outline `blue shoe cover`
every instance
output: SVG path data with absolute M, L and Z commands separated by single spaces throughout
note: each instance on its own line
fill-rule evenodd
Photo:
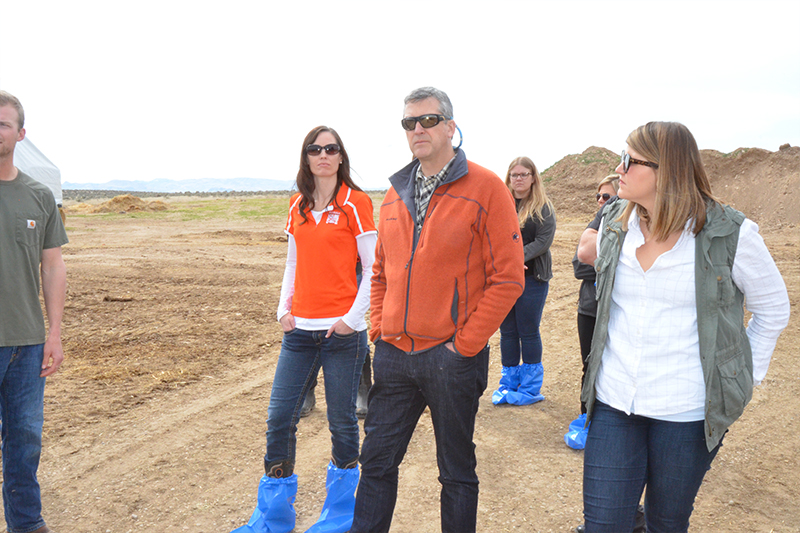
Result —
M 358 467 L 347 469 L 337 468 L 331 461 L 327 468 L 326 490 L 327 494 L 319 520 L 305 533 L 346 533 L 352 527 L 355 503 L 355 494 L 359 479 L 359 471 Z
M 501 369 L 501 376 L 498 389 L 492 393 L 492 402 L 496 405 L 507 403 L 506 396 L 509 391 L 515 391 L 518 389 L 520 382 L 520 366 L 510 367 L 503 366 Z
M 519 366 L 520 371 L 520 384 L 517 390 L 508 392 L 505 398 L 508 403 L 514 405 L 529 405 L 543 400 L 546 398 L 540 393 L 543 381 L 543 366 L 541 362 L 536 364 L 523 364 Z
M 284 478 L 272 478 L 265 475 L 260 480 L 258 491 L 258 504 L 247 524 L 232 531 L 231 533 L 289 533 L 294 529 L 296 518 L 295 510 L 293 505 L 297 491 L 297 474 Z
M 571 448 L 578 450 L 584 449 L 589 428 L 591 421 L 587 426 L 586 421 L 586 414 L 581 414 L 580 416 L 569 424 L 569 430 L 564 436 L 565 443 Z

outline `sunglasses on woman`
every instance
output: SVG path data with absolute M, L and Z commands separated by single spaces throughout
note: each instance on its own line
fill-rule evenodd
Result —
M 315 144 L 311 144 L 306 147 L 306 154 L 313 156 L 319 156 L 324 149 L 327 155 L 337 155 L 340 151 L 340 145 L 332 143 L 324 146 L 325 147 Z
M 658 168 L 658 164 L 636 159 L 631 157 L 627 152 L 623 150 L 621 156 L 621 163 L 623 167 L 624 172 L 628 172 L 631 163 L 650 167 L 656 169 Z
M 610 199 L 611 195 L 608 193 L 602 193 L 604 194 L 597 193 L 596 196 L 596 200 L 598 200 L 599 201 L 602 197 L 603 201 L 607 201 Z
M 402 127 L 407 131 L 413 131 L 416 126 L 417 121 L 426 129 L 434 127 L 443 120 L 452 119 L 452 117 L 447 117 L 440 114 L 425 114 L 425 115 L 414 117 L 406 117 L 401 120 Z

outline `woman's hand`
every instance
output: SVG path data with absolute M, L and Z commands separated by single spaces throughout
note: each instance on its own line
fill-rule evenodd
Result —
M 291 331 L 296 328 L 295 319 L 291 313 L 287 313 L 282 317 L 281 317 L 279 321 L 283 329 L 284 333 Z
M 351 334 L 356 330 L 351 328 L 341 319 L 340 319 L 327 331 L 326 338 L 329 338 L 334 333 L 344 336 Z

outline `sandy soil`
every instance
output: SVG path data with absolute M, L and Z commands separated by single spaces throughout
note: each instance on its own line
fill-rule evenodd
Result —
M 70 278 L 63 330 L 67 362 L 47 383 L 44 446 L 40 475 L 46 520 L 59 533 L 191 532 L 224 533 L 246 522 L 255 505 L 256 488 L 263 471 L 267 403 L 282 334 L 274 316 L 284 261 L 283 215 L 243 217 L 235 200 L 184 199 L 167 199 L 165 203 L 199 206 L 218 201 L 220 208 L 214 217 L 192 220 L 173 214 L 68 214 L 69 245 L 63 248 Z M 582 202 L 581 213 L 561 207 L 553 250 L 555 271 L 543 320 L 546 401 L 527 407 L 493 407 L 486 391 L 478 414 L 476 439 L 481 490 L 479 532 L 566 532 L 582 521 L 581 485 L 582 453 L 566 447 L 562 436 L 579 411 L 580 360 L 575 320 L 578 281 L 573 278 L 570 260 L 592 202 Z M 698 495 L 691 531 L 799 532 L 800 388 L 796 361 L 799 349 L 800 226 L 774 223 L 762 231 L 789 289 L 794 317 L 780 340 L 765 383 L 756 389 L 752 403 L 731 430 Z M 400 494 L 392 529 L 399 532 L 439 532 L 437 473 L 430 417 L 424 415 L 401 469 Z M 331 446 L 322 397 L 317 409 L 299 424 L 297 470 L 299 480 L 297 532 L 303 531 L 316 520 L 324 498 L 324 479 Z M 494 335 L 489 387 L 497 384 L 500 370 L 498 337 Z

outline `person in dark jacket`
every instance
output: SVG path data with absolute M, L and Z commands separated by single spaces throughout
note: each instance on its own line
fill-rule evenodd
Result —
M 552 202 L 548 199 L 536 166 L 529 157 L 517 157 L 509 165 L 505 181 L 515 199 L 523 243 L 525 267 L 525 290 L 500 326 L 502 367 L 499 387 L 492 395 L 493 404 L 528 405 L 545 399 L 541 391 L 543 380 L 542 354 L 543 350 L 539 327 L 552 273 L 552 262 L 550 250 L 556 228 L 556 218 Z
M 575 279 L 582 280 L 579 292 L 577 319 L 577 324 L 583 369 L 581 380 L 581 385 L 583 383 L 587 360 L 591 347 L 591 341 L 594 329 L 597 306 L 596 301 L 595 281 L 596 277 L 593 265 L 579 262 L 576 252 L 572 261 Z M 611 174 L 602 179 L 597 187 L 596 200 L 599 208 L 597 216 L 586 226 L 596 230 L 599 226 L 602 211 L 607 202 L 615 200 L 617 194 L 619 175 Z M 566 444 L 575 449 L 583 449 L 588 428 L 585 428 L 585 417 L 586 409 L 585 404 L 581 401 L 581 416 L 570 424 L 570 430 L 565 436 Z

